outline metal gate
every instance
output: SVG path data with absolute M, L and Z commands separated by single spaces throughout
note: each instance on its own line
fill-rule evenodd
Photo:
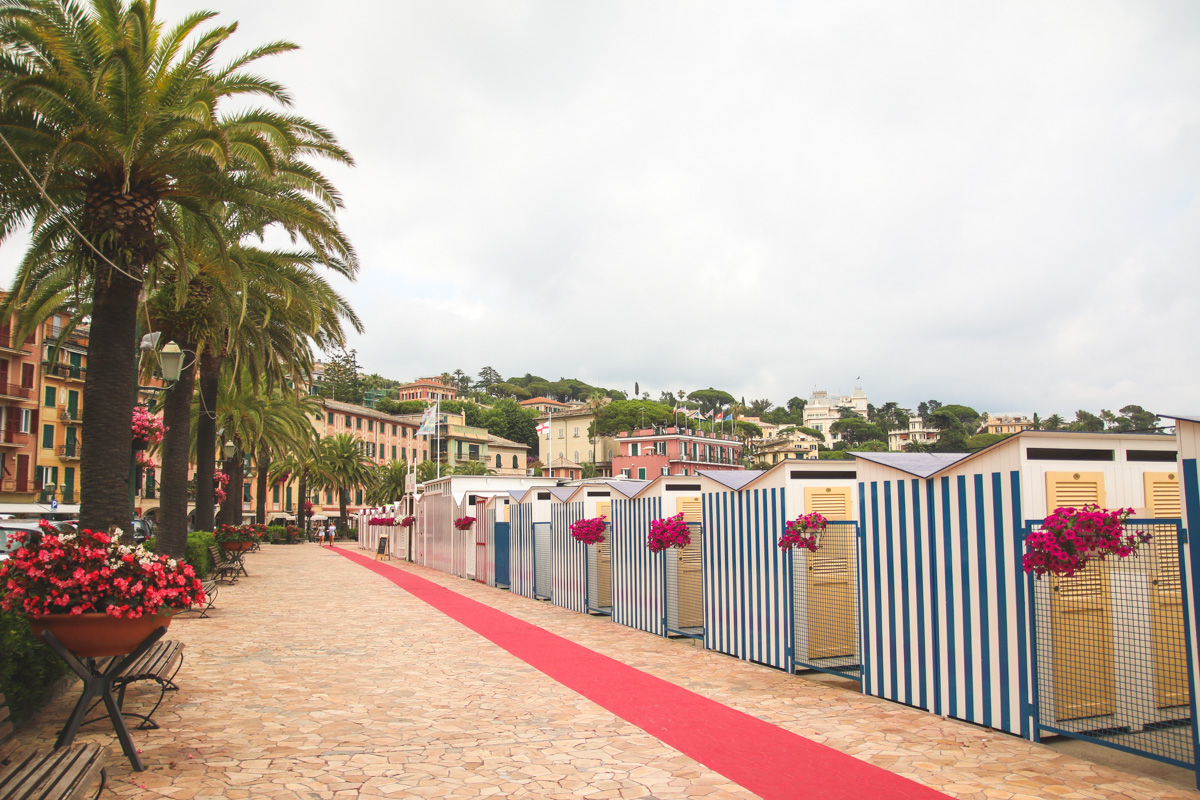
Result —
M 552 527 L 551 522 L 533 523 L 534 567 L 534 598 L 547 600 L 551 599 L 552 583 L 551 533 Z
M 861 675 L 858 564 L 859 527 L 856 521 L 831 521 L 819 536 L 816 553 L 800 547 L 792 550 L 792 617 L 794 662 L 797 670 L 816 670 L 858 679 Z
M 704 627 L 703 608 L 702 559 L 703 544 L 701 524 L 688 523 L 691 541 L 686 547 L 680 549 L 670 548 L 664 554 L 665 616 L 665 627 L 668 634 L 703 639 Z
M 607 615 L 612 615 L 612 584 L 611 525 L 605 524 L 604 540 L 598 544 L 588 546 L 587 577 L 587 609 L 589 613 Z
M 1073 576 L 1049 576 L 1030 581 L 1033 598 L 1035 676 L 1033 706 L 1036 739 L 1047 733 L 1082 739 L 1194 770 L 1196 741 L 1194 688 L 1189 670 L 1191 659 L 1181 568 L 1184 534 L 1179 520 L 1144 519 L 1126 521 L 1127 532 L 1147 532 L 1152 538 L 1129 557 L 1092 561 Z M 1026 534 L 1041 523 L 1027 523 Z

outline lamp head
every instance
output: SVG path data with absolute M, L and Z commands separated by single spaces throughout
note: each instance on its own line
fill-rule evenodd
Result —
M 169 383 L 178 381 L 182 373 L 184 353 L 176 343 L 172 341 L 167 343 L 159 354 L 159 358 L 163 379 Z
M 223 448 L 223 452 L 226 459 L 233 459 L 237 452 L 237 447 L 232 441 L 224 443 Z

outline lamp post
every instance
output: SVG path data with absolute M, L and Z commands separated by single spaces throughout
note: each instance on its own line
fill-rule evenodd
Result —
M 157 355 L 159 366 L 158 373 L 163 381 L 163 386 L 147 386 L 135 385 L 135 395 L 134 400 L 136 406 L 141 394 L 154 394 L 169 391 L 180 378 L 185 354 L 175 342 L 169 341 Z M 129 511 L 132 518 L 135 514 L 138 467 L 136 449 L 131 451 L 128 483 L 129 489 Z M 141 353 L 154 351 L 162 333 L 154 332 L 142 337 L 139 347 Z

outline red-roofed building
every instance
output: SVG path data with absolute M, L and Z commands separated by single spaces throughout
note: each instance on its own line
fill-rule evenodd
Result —
M 453 385 L 444 383 L 440 377 L 432 377 L 419 379 L 398 387 L 399 401 L 414 400 L 419 400 L 427 402 L 432 402 L 443 399 L 451 400 L 456 398 L 456 391 Z
M 540 413 L 545 413 L 552 412 L 556 414 L 574 408 L 569 404 L 560 402 L 544 397 L 537 397 L 519 402 L 519 405 L 524 408 L 533 410 Z

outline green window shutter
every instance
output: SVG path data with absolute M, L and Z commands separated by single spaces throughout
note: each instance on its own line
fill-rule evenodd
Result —
M 56 400 L 56 388 L 52 386 L 46 386 L 44 392 L 44 406 L 49 407 L 55 406 Z
M 285 510 L 289 512 L 292 510 L 292 486 L 286 486 L 285 501 Z
M 42 436 L 42 448 L 47 449 L 54 449 L 54 426 L 50 424 L 45 425 L 43 425 Z
M 277 484 L 273 487 L 272 496 L 272 500 L 273 504 L 278 505 L 280 498 L 279 484 Z
M 362 505 L 363 501 L 363 492 L 361 488 L 356 491 L 356 505 Z

